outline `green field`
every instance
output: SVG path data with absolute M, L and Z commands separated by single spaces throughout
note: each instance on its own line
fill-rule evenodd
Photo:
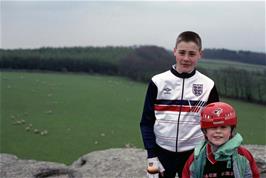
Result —
M 110 148 L 115 148 L 128 146 L 143 147 L 139 127 L 139 123 L 143 106 L 146 89 L 146 84 L 133 82 L 124 78 L 94 75 L 78 74 L 9 72 L 1 72 L 1 123 L 0 137 L 1 139 L 0 152 L 15 154 L 21 158 L 30 159 L 54 161 L 69 164 L 76 160 L 82 155 L 95 150 L 100 150 Z M 253 104 L 222 98 L 222 100 L 226 101 L 235 106 L 239 114 L 239 130 L 245 138 L 245 144 L 266 144 L 266 125 L 265 121 L 266 115 L 265 106 Z

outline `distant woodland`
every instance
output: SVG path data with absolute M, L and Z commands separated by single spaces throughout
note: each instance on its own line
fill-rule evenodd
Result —
M 163 48 L 155 46 L 112 47 L 109 46 L 105 47 L 75 47 L 53 48 L 23 49 L 14 49 L 12 50 L 0 49 L 0 70 L 26 70 L 45 71 L 68 72 L 97 73 L 107 75 L 114 75 L 126 77 L 136 81 L 147 82 L 154 74 L 162 72 L 170 68 L 171 65 L 175 63 L 175 59 L 171 52 Z M 251 71 L 246 69 L 240 69 L 233 66 L 229 68 L 214 69 L 208 68 L 198 68 L 199 71 L 212 78 L 216 83 L 220 95 L 233 98 L 262 104 L 266 104 L 266 70 Z M 266 63 L 265 53 L 260 53 L 248 51 L 235 51 L 224 49 L 204 49 L 204 58 L 211 60 L 224 60 L 258 65 L 264 67 Z
M 247 63 L 251 64 L 266 65 L 266 62 L 265 53 L 261 53 L 248 51 L 236 51 L 225 49 L 205 49 L 204 52 L 204 56 L 205 58 L 214 59 L 214 60 L 219 59 L 237 62 Z

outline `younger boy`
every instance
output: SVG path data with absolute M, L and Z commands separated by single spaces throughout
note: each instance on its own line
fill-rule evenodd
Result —
M 256 163 L 252 155 L 248 150 L 241 146 L 242 138 L 240 134 L 236 132 L 237 118 L 236 113 L 233 107 L 228 104 L 221 102 L 216 102 L 208 105 L 204 108 L 201 114 L 201 128 L 206 140 L 195 148 L 194 152 L 187 161 L 183 169 L 182 178 L 213 178 L 217 177 L 222 178 L 259 178 L 259 173 L 257 168 Z

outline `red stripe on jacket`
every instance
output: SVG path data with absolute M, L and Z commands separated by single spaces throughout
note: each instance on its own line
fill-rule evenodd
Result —
M 195 106 L 197 107 L 193 106 L 177 106 L 161 105 L 155 105 L 154 108 L 155 111 L 168 111 L 181 112 L 179 111 L 184 112 L 198 112 L 201 107 Z

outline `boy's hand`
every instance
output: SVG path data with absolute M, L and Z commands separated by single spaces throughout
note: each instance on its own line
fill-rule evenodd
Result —
M 163 177 L 163 173 L 165 170 L 161 163 L 160 162 L 157 157 L 153 157 L 155 158 L 149 158 L 148 161 L 147 174 L 148 178 L 159 178 L 159 172 Z

